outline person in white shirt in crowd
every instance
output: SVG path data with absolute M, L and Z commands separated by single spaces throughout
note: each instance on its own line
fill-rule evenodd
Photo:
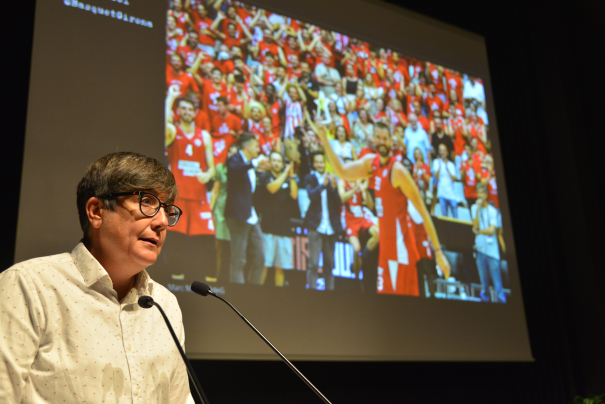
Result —
M 146 268 L 155 263 L 166 239 L 166 229 L 178 222 L 182 210 L 172 204 L 177 196 L 177 186 L 173 174 L 155 159 L 135 153 L 121 152 L 108 155 L 98 160 L 89 167 L 77 188 L 77 204 L 83 238 L 72 252 L 33 259 L 19 263 L 0 274 L 0 322 L 3 336 L 0 340 L 0 402 L 28 404 L 70 402 L 129 402 L 193 404 L 185 365 L 158 309 L 143 309 L 138 304 L 138 297 L 149 294 L 164 309 L 182 346 L 184 342 L 182 316 L 176 297 L 149 277 Z
M 430 165 L 430 154 L 427 152 L 433 150 L 427 133 L 418 122 L 418 118 L 416 114 L 410 113 L 408 117 L 409 125 L 404 132 L 404 139 L 403 139 L 407 149 L 407 158 L 413 163 L 415 163 L 414 152 L 416 148 L 420 149 L 425 161 Z
M 344 126 L 340 125 L 336 127 L 336 138 L 330 140 L 330 144 L 342 161 L 344 161 L 344 158 L 353 160 L 357 159 L 357 155 L 355 149 L 350 141 L 348 132 Z
M 451 217 L 457 218 L 457 202 L 454 190 L 454 183 L 456 180 L 456 169 L 454 163 L 449 160 L 448 150 L 445 144 L 441 143 L 439 146 L 438 152 L 439 158 L 434 160 L 432 168 L 433 175 L 437 183 L 437 196 L 441 206 L 442 216 L 450 216 L 449 211 L 451 208 Z
M 493 285 L 496 297 L 498 303 L 506 303 L 506 296 L 503 290 L 502 280 L 500 266 L 500 255 L 498 247 L 497 233 L 497 229 L 499 225 L 499 213 L 497 209 L 488 203 L 487 194 L 487 188 L 481 184 L 477 184 L 477 202 L 471 207 L 472 227 L 475 237 L 475 246 L 474 246 L 476 262 L 482 286 L 482 290 L 480 294 L 481 300 L 488 302 L 492 301 L 489 292 L 490 278 Z
M 475 77 L 469 75 L 468 80 L 464 81 L 463 93 L 463 97 L 466 106 L 470 108 L 474 104 L 476 111 L 477 115 L 483 118 L 485 124 L 489 124 L 487 114 L 485 111 L 485 95 L 484 88 L 483 84 L 478 81 Z
M 482 84 L 473 76 L 469 76 L 467 80 L 464 82 L 463 95 L 464 100 L 467 105 L 475 99 L 483 108 L 485 101 L 485 97 L 484 88 Z
M 315 67 L 314 73 L 320 89 L 324 94 L 326 98 L 330 97 L 335 91 L 335 85 L 341 81 L 341 77 L 339 72 L 334 68 L 330 67 L 331 61 L 331 55 L 327 51 L 323 51 L 323 53 L 321 56 L 321 60 Z

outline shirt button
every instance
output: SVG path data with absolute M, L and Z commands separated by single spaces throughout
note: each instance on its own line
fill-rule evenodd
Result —
M 132 347 L 130 344 L 128 347 L 129 352 L 131 349 L 132 351 Z
M 137 390 L 139 389 L 135 390 L 134 394 L 137 396 L 139 395 L 139 390 Z

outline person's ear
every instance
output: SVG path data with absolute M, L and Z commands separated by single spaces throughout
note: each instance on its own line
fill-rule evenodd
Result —
M 86 204 L 86 211 L 88 219 L 92 227 L 97 229 L 100 228 L 102 221 L 102 213 L 105 208 L 104 207 L 103 203 L 99 198 L 95 197 L 91 197 Z

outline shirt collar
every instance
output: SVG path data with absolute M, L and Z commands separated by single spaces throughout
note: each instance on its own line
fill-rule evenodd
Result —
M 246 163 L 246 165 L 249 161 L 248 160 L 242 151 L 240 150 L 239 152 L 243 159 L 244 163 Z
M 109 278 L 108 273 L 84 245 L 83 243 L 80 243 L 72 250 L 71 255 L 73 260 L 81 274 L 85 283 L 89 287 L 105 277 Z
M 71 256 L 81 274 L 86 285 L 89 287 L 99 281 L 104 279 L 111 282 L 109 275 L 103 267 L 82 243 L 80 243 L 71 251 Z M 133 289 L 137 290 L 137 295 L 144 295 L 149 293 L 149 287 L 151 279 L 145 269 L 137 275 Z

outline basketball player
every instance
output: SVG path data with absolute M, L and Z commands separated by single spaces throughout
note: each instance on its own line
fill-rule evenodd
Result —
M 214 166 L 212 140 L 210 134 L 195 125 L 194 121 L 197 111 L 193 102 L 186 98 L 179 98 L 176 106 L 179 123 L 173 123 L 170 112 L 180 92 L 177 86 L 170 86 L 166 100 L 166 116 L 165 145 L 170 169 L 174 176 L 179 189 L 180 203 L 188 213 L 170 230 L 190 237 L 176 235 L 174 245 L 180 245 L 185 250 L 204 252 L 200 245 L 213 245 L 213 240 L 207 241 L 195 236 L 214 236 L 215 230 L 211 208 L 208 202 L 206 185 L 214 176 L 215 171 Z M 179 262 L 173 262 L 177 255 L 167 254 L 171 258 L 173 267 L 179 272 L 178 267 L 187 265 L 186 261 L 180 262 L 182 255 L 178 254 Z M 182 279 L 182 275 L 173 275 L 173 279 Z M 191 245 L 192 249 L 187 249 L 182 245 Z
M 418 277 L 416 266 L 419 257 L 413 232 L 408 226 L 407 214 L 408 198 L 422 216 L 425 229 L 435 252 L 436 262 L 445 277 L 449 278 L 450 266 L 443 252 L 431 217 L 423 201 L 411 175 L 391 154 L 391 136 L 389 128 L 382 123 L 375 123 L 374 140 L 378 153 L 370 153 L 355 161 L 343 164 L 330 145 L 325 128 L 320 123 L 318 133 L 330 162 L 337 176 L 346 180 L 353 180 L 373 177 L 374 181 L 375 207 L 379 221 L 379 243 L 380 247 L 378 269 L 377 292 L 383 294 L 391 294 L 419 296 Z

